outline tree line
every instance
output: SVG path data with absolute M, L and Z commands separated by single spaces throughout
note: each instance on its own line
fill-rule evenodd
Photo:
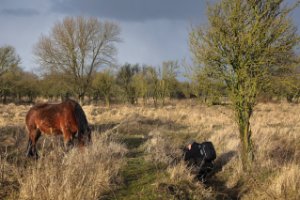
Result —
M 179 65 L 177 61 L 167 61 L 162 63 L 162 67 L 156 67 L 147 65 L 131 64 L 127 63 L 119 67 L 113 66 L 106 67 L 102 70 L 93 72 L 90 78 L 90 83 L 84 91 L 85 101 L 95 103 L 104 102 L 109 107 L 111 103 L 125 103 L 136 104 L 140 103 L 145 105 L 152 101 L 156 106 L 165 104 L 166 98 L 188 98 L 190 95 L 189 87 L 185 87 L 190 83 L 178 81 L 177 76 Z M 44 73 L 39 76 L 31 72 L 26 72 L 19 66 L 20 60 L 16 53 L 14 48 L 10 46 L 0 48 L 0 52 L 9 48 L 15 58 L 13 62 L 3 68 L 0 77 L 0 98 L 2 103 L 8 103 L 12 102 L 17 103 L 28 102 L 32 103 L 37 97 L 41 97 L 51 100 L 62 100 L 66 98 L 79 98 L 80 94 L 77 89 L 79 83 L 71 81 L 69 73 L 61 73 L 54 71 Z M 83 80 L 88 77 L 82 76 Z
M 161 66 L 155 66 L 126 63 L 120 66 L 110 66 L 95 72 L 91 76 L 91 82 L 85 93 L 85 98 L 86 102 L 98 104 L 104 102 L 108 107 L 113 103 L 117 104 L 121 103 L 138 104 L 146 105 L 151 104 L 155 106 L 164 105 L 167 99 L 188 99 L 193 98 L 209 105 L 221 104 L 228 100 L 228 91 L 224 83 L 210 76 L 202 69 L 193 69 L 190 73 L 182 72 L 181 76 L 184 76 L 185 81 L 179 79 L 179 69 L 182 68 L 177 61 L 164 61 Z M 0 103 L 33 103 L 37 97 L 39 97 L 55 101 L 59 101 L 68 98 L 79 98 L 74 87 L 77 87 L 76 82 L 69 81 L 67 73 L 48 72 L 41 75 L 25 71 L 20 66 L 20 60 L 14 48 L 10 46 L 0 47 L 0 56 L 4 51 L 11 52 L 10 56 L 14 56 L 9 66 L 5 67 L 1 64 L 0 85 Z M 298 102 L 300 95 L 300 85 L 299 76 L 297 76 L 297 68 L 291 70 L 289 74 L 281 74 L 281 76 L 275 76 L 264 85 L 259 95 L 260 100 L 265 102 L 285 99 L 290 102 Z
M 132 64 L 126 63 L 119 66 L 108 66 L 100 70 L 93 72 L 90 77 L 90 83 L 85 91 L 85 101 L 91 103 L 97 104 L 101 102 L 105 103 L 108 107 L 113 103 L 118 104 L 123 103 L 148 105 L 152 104 L 156 107 L 160 105 L 165 105 L 166 99 L 188 99 L 193 98 L 209 105 L 220 104 L 228 101 L 228 91 L 225 83 L 207 74 L 205 70 L 196 66 L 191 71 L 190 67 L 183 67 L 176 61 L 165 61 L 159 66 L 152 66 L 144 64 Z M 68 98 L 79 98 L 76 88 L 79 87 L 76 82 L 70 81 L 70 75 L 64 72 L 48 71 L 38 75 L 32 72 L 28 72 L 23 70 L 20 65 L 21 60 L 12 46 L 4 46 L 0 48 L 1 69 L 0 72 L 0 103 L 32 103 L 39 97 L 55 101 L 59 101 Z M 288 69 L 289 73 L 285 71 L 279 73 L 266 82 L 259 94 L 259 99 L 265 102 L 285 99 L 290 102 L 298 102 L 300 95 L 300 83 L 297 68 L 293 67 Z M 189 72 L 178 72 L 183 68 L 187 68 Z M 179 75 L 184 78 L 178 79 Z M 82 79 L 87 78 L 82 75 Z

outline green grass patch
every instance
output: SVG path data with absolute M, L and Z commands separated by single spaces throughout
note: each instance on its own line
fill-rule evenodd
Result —
M 157 194 L 157 190 L 156 181 L 164 175 L 164 171 L 161 166 L 157 166 L 153 163 L 149 161 L 145 160 L 144 150 L 141 145 L 145 142 L 144 135 L 124 135 L 121 140 L 126 144 L 129 150 L 127 157 L 127 163 L 125 167 L 120 172 L 123 179 L 123 184 L 116 190 L 104 198 L 101 199 L 118 199 L 134 200 L 138 199 L 142 200 L 157 199 L 162 199 L 161 194 Z

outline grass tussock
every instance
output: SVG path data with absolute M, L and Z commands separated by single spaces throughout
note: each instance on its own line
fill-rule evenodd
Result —
M 66 153 L 57 149 L 51 152 L 49 155 L 38 160 L 35 165 L 29 167 L 22 175 L 19 180 L 20 184 L 20 199 L 79 199 L 97 199 L 101 194 L 113 189 L 118 177 L 118 173 L 120 169 L 124 164 L 122 159 L 127 151 L 125 147 L 113 141 L 107 140 L 107 138 L 99 136 L 93 136 L 93 145 L 81 150 L 77 148 L 73 148 L 70 152 Z
M 300 188 L 300 170 L 299 165 L 292 164 L 287 166 L 286 166 L 281 169 L 276 177 L 271 182 L 271 184 L 269 188 L 270 192 L 268 193 L 274 194 L 275 197 L 279 199 L 300 199 L 300 192 L 299 194 Z
M 170 133 L 165 133 L 158 131 L 151 131 L 149 134 L 149 138 L 144 145 L 145 151 L 147 154 L 146 159 L 155 164 L 161 171 L 165 171 L 165 175 L 161 178 L 157 179 L 156 183 L 158 186 L 158 192 L 165 195 L 164 199 L 178 199 L 182 200 L 197 199 L 214 199 L 214 196 L 210 189 L 206 189 L 203 184 L 198 181 L 195 177 L 197 173 L 194 167 L 187 167 L 187 163 L 183 162 L 183 145 L 185 141 L 185 136 L 175 137 L 170 135 Z
M 179 161 L 183 155 L 182 148 L 180 144 L 176 144 L 173 140 L 174 138 L 166 136 L 159 131 L 155 130 L 157 131 L 151 131 L 148 136 L 149 138 L 144 145 L 145 151 L 148 154 L 147 159 L 154 163 L 158 165 L 161 164 L 167 165 L 171 165 Z
M 195 178 L 193 174 L 192 173 L 190 168 L 187 168 L 186 164 L 184 162 L 180 162 L 173 166 L 169 166 L 166 170 L 166 176 L 157 182 L 160 191 L 165 193 L 169 195 L 169 198 L 181 200 L 192 200 L 190 199 L 196 200 L 207 199 L 205 200 L 211 199 L 215 199 L 215 196 L 211 189 L 207 188 L 205 188 L 203 184 L 195 180 Z
M 255 182 L 256 187 L 254 187 L 250 188 L 250 192 L 246 194 L 245 195 L 245 199 L 256 199 L 260 200 L 267 199 L 281 199 L 298 200 L 300 197 L 300 170 L 299 165 L 291 164 L 290 164 L 281 168 L 280 170 L 276 171 L 276 173 L 269 176 L 265 182 Z

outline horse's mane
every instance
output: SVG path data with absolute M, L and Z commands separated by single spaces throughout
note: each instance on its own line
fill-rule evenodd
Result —
M 88 122 L 85 114 L 81 106 L 77 102 L 73 100 L 68 100 L 71 101 L 74 103 L 75 103 L 74 111 L 76 120 L 78 125 L 78 134 L 83 134 L 87 131 L 89 130 Z

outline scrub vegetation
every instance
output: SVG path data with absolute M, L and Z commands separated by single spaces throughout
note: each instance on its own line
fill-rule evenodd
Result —
M 1 199 L 238 199 L 299 199 L 299 178 L 300 150 L 299 119 L 297 115 L 300 111 L 299 105 L 284 103 L 261 103 L 256 106 L 254 115 L 252 119 L 253 141 L 256 155 L 253 170 L 245 174 L 242 169 L 239 151 L 240 146 L 237 126 L 234 122 L 234 112 L 227 106 L 210 106 L 202 105 L 195 101 L 168 101 L 166 106 L 157 108 L 140 106 L 113 105 L 110 109 L 94 105 L 82 106 L 93 129 L 93 144 L 82 151 L 78 148 L 74 148 L 68 152 L 64 151 L 61 139 L 43 136 L 39 143 L 41 158 L 37 161 L 25 158 L 25 149 L 27 140 L 24 127 L 24 116 L 30 106 L 18 106 L 13 104 L 1 105 L 1 141 L 0 145 L 1 149 L 0 191 Z M 214 172 L 205 185 L 195 179 L 195 173 L 192 168 L 187 168 L 181 159 L 181 150 L 185 142 L 191 138 L 200 141 L 211 140 L 215 146 L 217 153 Z

